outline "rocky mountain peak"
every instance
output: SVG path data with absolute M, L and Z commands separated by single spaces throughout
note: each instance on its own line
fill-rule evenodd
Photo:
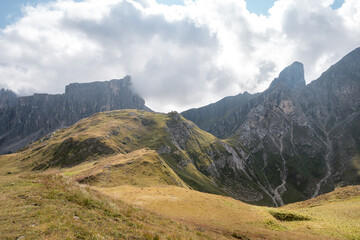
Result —
M 237 99 L 236 96 L 226 98 L 216 103 L 197 109 L 184 112 L 183 116 L 192 121 L 203 129 L 223 139 L 238 151 L 244 148 L 242 156 L 245 160 L 245 165 L 249 170 L 249 176 L 254 172 L 253 179 L 261 184 L 261 188 L 275 205 L 281 205 L 291 202 L 311 198 L 323 193 L 331 191 L 338 185 L 360 184 L 360 176 L 357 165 L 354 164 L 354 159 L 358 159 L 360 152 L 360 49 L 359 47 L 348 54 L 322 74 L 320 78 L 305 86 L 303 63 L 295 62 L 283 70 L 270 86 L 268 90 L 248 98 Z M 226 100 L 226 105 L 221 103 Z
M 10 90 L 5 90 L 3 87 L 0 91 L 0 108 L 4 108 L 10 106 L 15 105 L 17 100 L 17 96 L 14 92 Z
M 101 92 L 99 90 L 107 91 L 111 90 L 115 91 L 122 90 L 130 90 L 132 85 L 131 77 L 129 76 L 125 76 L 124 78 L 120 79 L 113 79 L 109 81 L 103 82 L 104 81 L 85 83 L 72 83 L 66 86 L 65 90 L 65 94 L 68 95 L 83 93 L 86 94 L 97 93 Z
M 302 63 L 298 62 L 294 62 L 289 66 L 285 68 L 281 73 L 280 71 L 279 77 L 274 79 L 270 86 L 270 88 L 272 88 L 280 84 L 291 90 L 295 89 L 296 88 L 301 87 L 306 85 L 304 75 L 304 67 Z
M 16 94 L 12 91 L 7 89 L 6 91 L 3 87 L 2 89 L 1 87 L 0 94 L 1 97 L 6 96 L 15 96 L 16 98 Z

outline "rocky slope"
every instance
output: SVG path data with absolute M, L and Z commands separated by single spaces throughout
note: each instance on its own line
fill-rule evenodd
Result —
M 309 85 L 305 85 L 303 65 L 297 62 L 288 67 L 275 79 L 267 90 L 262 93 L 254 95 L 244 94 L 233 97 L 229 97 L 211 105 L 198 109 L 192 109 L 181 114 L 216 136 L 222 138 L 239 152 L 243 151 L 242 160 L 251 173 L 252 179 L 264 187 L 262 195 L 270 195 L 274 204 L 278 205 L 310 198 L 329 191 L 333 190 L 336 185 L 360 184 L 359 170 L 360 130 L 360 47 L 345 57 Z
M 128 76 L 122 79 L 104 82 L 82 83 L 74 83 L 67 86 L 64 94 L 51 95 L 49 94 L 35 94 L 31 96 L 23 97 L 17 97 L 13 92 L 2 89 L 0 92 L 0 153 L 6 153 L 10 151 L 15 151 L 33 141 L 60 128 L 72 125 L 79 120 L 98 112 L 120 109 L 138 109 L 149 110 L 145 105 L 144 100 L 133 91 L 131 85 L 131 78 Z

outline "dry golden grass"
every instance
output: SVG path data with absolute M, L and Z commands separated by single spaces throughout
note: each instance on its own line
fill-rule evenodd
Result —
M 114 171 L 115 179 L 126 179 L 113 182 L 120 185 L 115 187 L 104 183 L 104 179 L 100 178 L 95 186 L 78 185 L 75 180 L 101 173 L 107 165 L 115 166 L 132 162 L 139 163 L 148 162 L 147 166 L 161 162 L 152 150 L 142 149 L 128 154 L 110 156 L 91 162 L 86 162 L 71 168 L 55 169 L 36 174 L 28 171 L 21 172 L 18 161 L 12 162 L 9 156 L 0 156 L 0 209 L 2 214 L 0 218 L 0 232 L 8 239 L 25 236 L 29 239 L 36 239 L 38 235 L 43 239 L 55 239 L 72 238 L 95 239 L 102 237 L 109 239 L 137 237 L 145 239 L 161 238 L 178 239 L 224 239 L 236 237 L 246 239 L 359 239 L 360 214 L 360 188 L 356 186 L 340 189 L 331 194 L 327 194 L 311 200 L 282 207 L 278 209 L 253 206 L 227 197 L 198 192 L 185 187 L 167 184 L 156 176 L 149 178 L 140 171 L 131 177 L 140 178 L 139 182 L 129 181 L 123 171 Z M 310 217 L 309 221 L 285 222 L 276 220 L 269 211 L 281 211 L 301 214 Z M 120 223 L 112 215 L 108 216 L 107 211 L 115 212 L 115 216 L 126 216 L 126 224 Z M 14 154 L 13 158 L 19 158 L 19 154 Z M 131 224 L 137 225 L 135 230 Z M 60 172 L 65 178 L 59 177 Z M 85 221 L 79 221 L 78 217 Z
M 303 231 L 310 228 L 312 232 L 324 233 L 328 235 L 345 239 L 360 239 L 360 186 L 347 186 L 349 187 L 340 188 L 330 193 L 319 196 L 319 197 L 302 202 L 291 204 L 283 207 L 283 209 L 294 210 L 312 217 L 313 219 L 310 224 L 299 223 L 299 224 L 293 226 L 299 231 Z
M 88 187 L 80 185 L 69 179 L 62 177 L 55 173 L 29 174 L 0 176 L 0 239 L 16 239 L 20 238 L 27 239 L 228 239 L 230 234 L 183 223 L 162 217 L 158 215 L 120 201 L 109 198 L 92 190 Z
M 186 223 L 190 223 L 203 226 L 205 228 L 216 229 L 219 231 L 237 233 L 242 236 L 246 236 L 252 239 L 340 239 L 336 237 L 321 231 L 314 231 L 318 222 L 313 220 L 301 222 L 302 226 L 312 226 L 315 228 L 309 229 L 304 229 L 296 227 L 300 222 L 282 222 L 275 219 L 269 212 L 272 211 L 278 211 L 277 209 L 254 206 L 246 204 L 231 198 L 210 194 L 203 193 L 188 189 L 173 186 L 153 187 L 120 186 L 111 188 L 94 188 L 98 191 L 112 198 L 120 199 L 126 202 L 160 214 L 165 217 Z
M 97 186 L 108 187 L 126 185 L 143 186 L 174 185 L 188 188 L 187 184 L 182 181 L 176 174 L 160 157 L 155 151 L 148 149 L 140 149 L 127 154 L 118 154 L 105 157 L 98 161 L 88 163 L 88 162 L 63 170 L 63 174 L 66 176 L 74 176 L 73 178 L 77 181 Z

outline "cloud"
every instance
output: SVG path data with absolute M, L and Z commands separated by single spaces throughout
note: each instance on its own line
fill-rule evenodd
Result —
M 185 1 L 185 5 L 174 5 L 170 6 L 159 4 L 154 0 L 88 0 L 81 2 L 65 0 L 25 8 L 23 17 L 0 31 L 0 87 L 10 88 L 21 94 L 30 94 L 34 92 L 62 93 L 65 85 L 72 82 L 87 82 L 120 78 L 126 75 L 132 75 L 135 88 L 146 100 L 148 105 L 157 111 L 184 110 L 191 107 L 197 107 L 226 96 L 245 91 L 254 92 L 264 90 L 283 68 L 297 60 L 305 64 L 307 82 L 316 78 L 323 71 L 348 52 L 360 45 L 360 3 L 356 0 L 346 0 L 342 7 L 336 10 L 331 9 L 332 0 L 295 0 L 291 1 L 277 0 L 269 12 L 269 16 L 257 15 L 248 12 L 245 0 L 207 0 Z

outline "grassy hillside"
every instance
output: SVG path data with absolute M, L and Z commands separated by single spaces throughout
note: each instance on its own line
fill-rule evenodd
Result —
M 99 191 L 112 198 L 119 199 L 170 218 L 183 221 L 185 223 L 194 223 L 199 224 L 205 228 L 217 229 L 253 239 L 360 239 L 360 216 L 360 187 L 350 187 L 356 190 L 349 192 L 349 188 L 339 189 L 334 194 L 341 194 L 344 198 L 333 198 L 333 193 L 323 195 L 312 200 L 277 208 L 269 208 L 249 205 L 228 197 L 213 195 L 172 186 L 139 188 L 135 186 L 122 186 L 110 188 L 95 188 Z
M 144 187 L 129 185 L 124 185 L 116 187 L 91 187 L 77 184 L 72 178 L 63 176 L 58 172 L 51 170 L 41 173 L 23 173 L 17 174 L 9 173 L 1 160 L 0 209 L 1 213 L 0 222 L 0 230 L 3 239 L 14 239 L 23 236 L 27 239 L 128 239 L 133 237 L 143 239 L 358 239 L 360 235 L 358 228 L 360 222 L 359 213 L 360 197 L 359 190 L 350 192 L 345 189 L 336 190 L 344 197 L 322 196 L 310 201 L 295 204 L 276 209 L 249 205 L 228 197 L 203 193 L 172 185 L 152 186 Z M 287 221 L 274 217 L 280 213 L 293 217 Z M 304 217 L 298 221 L 294 221 L 294 215 Z
M 171 175 L 175 172 L 182 180 L 178 179 L 174 180 L 178 186 L 184 184 L 183 180 L 193 188 L 203 191 L 221 194 L 225 194 L 212 179 L 205 175 L 199 170 L 208 167 L 213 160 L 203 152 L 211 148 L 217 139 L 211 135 L 201 130 L 175 113 L 165 114 L 158 114 L 134 110 L 123 110 L 96 114 L 80 121 L 76 124 L 68 128 L 60 130 L 37 142 L 31 144 L 20 152 L 11 156 L 12 161 L 21 162 L 22 170 L 32 170 L 41 171 L 53 168 L 69 168 L 85 162 L 95 162 L 105 156 L 111 156 L 115 159 L 117 155 L 130 153 L 145 148 L 153 150 L 151 158 L 156 159 L 164 166 L 165 172 Z M 187 131 L 186 136 L 182 136 L 184 127 Z M 179 133 L 179 139 L 171 139 Z M 190 156 L 198 156 L 194 161 Z M 161 157 L 157 156 L 157 152 L 161 153 Z M 186 143 L 182 142 L 185 137 Z M 170 131 L 179 131 L 174 133 Z
M 26 173 L 18 175 L 9 174 L 0 176 L 0 225 L 1 239 L 205 239 L 225 239 L 230 235 L 224 232 L 216 232 L 188 224 L 162 217 L 157 214 L 151 213 L 136 206 L 127 204 L 121 201 L 109 198 L 83 185 L 79 185 L 72 181 L 57 174 L 49 172 L 45 174 L 30 174 Z
M 314 232 L 324 233 L 333 236 L 340 237 L 346 239 L 360 239 L 360 186 L 350 186 L 337 189 L 333 192 L 319 196 L 313 199 L 284 206 L 283 209 L 288 210 L 295 210 L 299 213 L 311 216 L 314 221 L 314 226 L 298 225 L 297 228 L 304 230 L 307 228 Z
M 246 175 L 250 174 L 239 169 L 240 164 L 234 162 L 232 153 L 224 147 L 225 143 L 212 135 L 200 129 L 190 121 L 185 120 L 182 116 L 175 112 L 167 114 L 151 113 L 145 111 L 131 110 L 122 110 L 96 114 L 80 121 L 71 127 L 60 130 L 35 143 L 31 144 L 13 157 L 21 162 L 23 169 L 39 171 L 55 168 L 69 168 L 84 163 L 95 162 L 104 157 L 130 153 L 137 150 L 148 148 L 158 155 L 159 161 L 166 164 L 167 169 L 171 168 L 170 176 L 172 171 L 188 186 L 199 191 L 230 196 L 240 199 L 252 201 L 254 196 L 265 205 L 272 203 L 266 194 L 261 195 L 259 187 Z M 107 171 L 103 170 L 100 176 L 104 177 Z
M 66 176 L 74 176 L 74 179 L 78 182 L 95 186 L 106 187 L 111 187 L 123 185 L 132 185 L 141 187 L 163 185 L 172 185 L 189 188 L 164 161 L 159 156 L 155 151 L 145 149 L 141 149 L 127 154 L 118 154 L 113 156 L 105 157 L 98 162 L 81 164 L 65 170 L 63 174 Z
M 157 114 L 140 111 L 127 110 L 97 114 L 81 121 L 69 128 L 58 131 L 14 154 L 0 156 L 0 230 L 2 239 L 115 239 L 360 239 L 360 187 L 344 188 L 311 200 L 290 205 L 275 209 L 250 205 L 229 197 L 199 192 L 193 189 L 205 190 L 209 192 L 222 193 L 218 184 L 199 170 L 214 164 L 207 153 L 226 154 L 217 139 L 180 118 L 175 114 Z

